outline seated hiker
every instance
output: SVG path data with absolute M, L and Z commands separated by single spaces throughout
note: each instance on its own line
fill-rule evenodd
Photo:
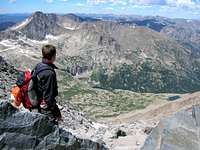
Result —
M 50 45 L 44 45 L 42 49 L 42 53 L 43 59 L 42 57 L 42 62 L 38 63 L 35 68 L 33 72 L 32 77 L 37 79 L 36 84 L 37 82 L 37 95 L 39 100 L 40 106 L 40 112 L 47 115 L 56 125 L 57 123 L 57 122 L 62 120 L 61 113 L 59 109 L 55 98 L 58 96 L 58 91 L 57 82 L 56 73 L 54 69 L 58 69 L 57 68 L 54 64 L 54 63 L 56 59 L 56 49 L 54 46 Z
M 56 57 L 56 49 L 54 46 L 50 45 L 45 45 L 42 49 L 42 56 L 43 54 L 42 62 L 38 63 L 31 73 L 31 69 L 26 69 L 25 71 L 21 71 L 18 76 L 16 83 L 11 92 L 11 98 L 13 106 L 17 107 L 21 111 L 23 107 L 26 109 L 31 111 L 38 110 L 38 112 L 42 113 L 47 115 L 53 123 L 57 124 L 59 123 L 57 122 L 62 120 L 61 113 L 59 109 L 55 98 L 58 96 L 58 89 L 57 84 L 56 73 L 54 69 L 58 69 L 57 68 L 54 64 Z

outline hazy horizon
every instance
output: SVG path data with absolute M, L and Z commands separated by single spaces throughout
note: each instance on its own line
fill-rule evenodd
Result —
M 69 13 L 82 14 L 105 14 L 126 15 L 152 16 L 160 16 L 170 18 L 198 19 L 200 19 L 200 0 L 175 0 L 177 1 L 169 0 L 28 0 L 30 1 L 22 0 L 2 0 L 0 3 L 0 14 L 26 14 L 31 14 L 36 11 L 41 11 L 45 13 L 53 13 L 64 14 Z
M 131 16 L 146 17 L 160 17 L 172 19 L 181 19 L 198 20 L 196 21 L 200 20 L 200 16 L 199 18 L 185 18 L 169 17 L 157 15 L 146 15 L 130 14 L 122 14 L 108 13 L 102 14 L 104 13 L 88 13 L 72 12 L 61 13 L 53 12 L 45 12 L 38 10 L 38 11 L 30 12 L 14 13 L 0 13 L 0 15 L 23 15 L 28 16 L 34 14 L 36 12 L 40 11 L 40 12 L 48 14 L 52 14 L 50 13 L 61 15 L 69 14 L 82 15 L 98 15 L 96 16 L 100 15 L 98 16 L 103 15 L 107 15 L 122 16 Z

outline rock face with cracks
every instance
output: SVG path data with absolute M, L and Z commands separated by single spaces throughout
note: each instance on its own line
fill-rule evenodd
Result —
M 86 139 L 81 139 L 74 136 L 70 133 L 50 123 L 47 117 L 41 114 L 37 113 L 23 112 L 18 112 L 10 103 L 3 101 L 5 102 L 0 102 L 0 148 L 5 150 L 10 149 L 21 149 L 19 150 L 26 149 L 59 149 L 79 150 L 77 149 L 86 150 L 106 150 L 107 148 L 101 143 L 94 142 L 90 140 Z
M 0 56 L 0 99 L 2 99 L 9 96 L 10 95 L 9 92 L 12 86 L 13 85 L 14 85 L 17 75 L 18 71 L 11 65 L 6 62 L 3 58 L 4 57 Z
M 143 150 L 190 150 L 188 149 L 195 150 L 199 150 L 200 148 L 200 137 L 199 133 L 200 129 L 200 106 L 193 106 L 192 111 L 192 113 L 191 113 L 187 111 L 183 111 L 179 112 L 172 117 L 166 119 L 162 119 L 156 128 L 154 128 L 150 135 L 147 139 L 142 149 Z

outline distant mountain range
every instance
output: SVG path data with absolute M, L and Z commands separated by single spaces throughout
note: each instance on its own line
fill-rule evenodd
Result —
M 21 22 L 1 32 L 0 37 L 0 47 L 3 56 L 10 60 L 11 64 L 27 64 L 39 61 L 41 45 L 47 43 L 51 43 L 57 46 L 58 50 L 58 64 L 60 67 L 74 75 L 79 75 L 86 73 L 89 79 L 97 83 L 97 87 L 109 89 L 124 89 L 142 92 L 190 92 L 200 90 L 200 61 L 199 57 L 200 49 L 200 42 L 199 21 L 191 20 L 170 19 L 166 18 L 158 17 L 120 16 L 93 16 L 69 14 L 64 15 L 52 14 L 45 14 L 41 12 L 36 12 Z
M 135 25 L 140 26 L 147 27 L 158 32 L 160 32 L 164 33 L 170 37 L 174 38 L 176 40 L 181 44 L 182 44 L 193 51 L 194 56 L 198 55 L 199 57 L 200 37 L 200 20 L 180 19 L 172 19 L 164 17 L 156 16 L 158 17 L 148 16 L 145 17 L 133 15 L 111 15 L 113 14 L 107 15 L 101 15 L 79 14 L 81 15 L 79 16 L 96 18 L 105 20 L 119 22 L 117 23 L 128 25 Z

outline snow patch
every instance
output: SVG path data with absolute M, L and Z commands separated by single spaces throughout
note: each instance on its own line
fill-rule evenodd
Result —
M 93 128 L 98 129 L 103 128 L 107 128 L 108 126 L 107 125 L 94 122 L 92 122 L 93 126 Z
M 75 27 L 66 27 L 66 26 L 63 28 L 70 30 L 75 30 L 77 28 Z
M 30 23 L 30 22 L 32 19 L 32 17 L 30 17 L 28 18 L 20 24 L 16 26 L 9 28 L 12 30 L 19 30 L 25 26 L 29 23 Z
M 39 41 L 35 40 L 28 39 L 30 40 L 27 40 L 33 43 L 40 44 L 47 44 L 48 42 L 48 40 Z
M 136 28 L 136 25 L 134 25 L 132 26 L 130 27 L 134 29 Z
M 10 47 L 14 46 L 13 42 L 9 40 L 2 40 L 1 42 L 0 40 L 0 44 L 6 47 Z
M 45 39 L 51 39 L 55 40 L 59 38 L 59 36 L 54 36 L 50 34 L 48 35 L 47 36 L 46 34 Z
M 48 44 L 48 40 L 45 40 L 39 41 L 26 38 L 28 39 L 22 39 L 24 38 L 20 39 L 21 40 L 25 43 L 32 44 L 32 43 L 35 44 Z

